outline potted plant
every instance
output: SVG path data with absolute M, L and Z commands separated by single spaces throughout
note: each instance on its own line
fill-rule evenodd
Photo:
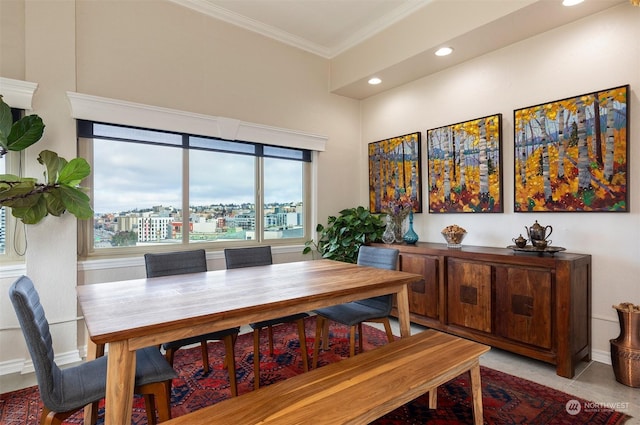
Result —
M 321 224 L 317 224 L 316 231 L 318 235 L 317 243 L 313 240 L 305 242 L 303 254 L 307 254 L 315 249 L 323 258 L 352 263 L 356 263 L 360 246 L 381 240 L 385 225 L 380 217 L 362 206 L 341 210 L 339 216 L 329 216 L 326 227 Z
M 90 203 L 90 199 L 79 185 L 82 180 L 90 174 L 90 166 L 84 158 L 75 158 L 69 161 L 48 150 L 42 150 L 37 161 L 45 167 L 43 183 L 39 183 L 37 178 L 4 174 L 0 174 L 0 207 L 10 207 L 12 215 L 26 224 L 36 224 L 49 214 L 59 216 L 68 211 L 80 219 L 89 219 L 94 215 Z M 10 151 L 22 151 L 42 139 L 45 126 L 41 118 L 36 115 L 25 116 L 14 123 L 10 108 L 2 99 L 0 94 L 0 159 Z

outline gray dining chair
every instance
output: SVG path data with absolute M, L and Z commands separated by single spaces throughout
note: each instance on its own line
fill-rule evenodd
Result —
M 258 390 L 260 383 L 260 332 L 265 326 L 268 330 L 269 353 L 272 357 L 274 352 L 273 341 L 273 326 L 285 323 L 296 323 L 298 328 L 300 346 L 303 364 L 303 371 L 308 372 L 308 354 L 306 346 L 306 340 L 304 319 L 309 316 L 307 313 L 300 313 L 249 324 L 253 330 L 254 348 L 254 388 Z M 224 249 L 226 268 L 229 269 L 268 265 L 272 265 L 272 255 L 270 246 L 260 246 L 256 247 Z
M 207 341 L 223 340 L 225 347 L 225 362 L 229 376 L 230 388 L 232 396 L 237 396 L 237 384 L 236 380 L 234 347 L 240 328 L 232 328 L 196 336 L 163 343 L 162 346 L 169 364 L 173 365 L 175 352 L 184 346 L 200 343 L 203 365 L 203 373 L 208 374 L 210 370 L 208 352 Z M 204 249 L 161 253 L 148 253 L 144 255 L 147 277 L 159 277 L 201 272 L 207 272 L 206 253 Z
M 394 340 L 388 316 L 391 312 L 393 304 L 393 295 L 384 295 L 314 310 L 316 314 L 316 329 L 312 367 L 317 368 L 318 354 L 321 342 L 324 348 L 328 348 L 328 336 L 329 320 L 350 326 L 350 356 L 355 356 L 355 344 L 356 326 L 359 342 L 359 352 L 363 350 L 362 335 L 362 322 L 378 322 L 384 325 L 387 337 L 390 342 Z M 362 245 L 358 253 L 357 264 L 391 270 L 396 270 L 399 256 L 399 250 L 390 248 L 374 247 Z
M 9 288 L 9 296 L 14 308 L 34 365 L 40 396 L 44 406 L 39 424 L 59 424 L 77 411 L 90 404 L 94 404 L 93 413 L 97 412 L 98 401 L 106 396 L 107 355 L 84 362 L 79 365 L 62 369 L 58 367 L 54 360 L 53 343 L 44 309 L 40 302 L 39 295 L 32 282 L 27 276 L 21 276 Z M 171 419 L 170 405 L 171 381 L 178 376 L 155 346 L 136 351 L 135 393 L 144 395 L 148 424 L 153 424 Z M 90 419 L 92 424 L 96 423 L 97 415 Z M 157 407 L 158 413 L 157 421 L 155 411 Z

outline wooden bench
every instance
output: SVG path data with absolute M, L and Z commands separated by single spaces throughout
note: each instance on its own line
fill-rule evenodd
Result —
M 435 408 L 437 387 L 465 372 L 470 372 L 471 376 L 474 421 L 476 425 L 483 424 L 479 356 L 491 349 L 484 345 L 433 330 L 428 330 L 338 362 L 327 365 L 242 395 L 164 422 L 165 425 L 258 424 L 366 424 L 428 392 L 430 393 L 430 407 Z

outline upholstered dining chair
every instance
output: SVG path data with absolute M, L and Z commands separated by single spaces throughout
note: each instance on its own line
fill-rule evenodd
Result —
M 207 341 L 214 340 L 220 340 L 224 342 L 225 348 L 225 363 L 227 367 L 232 396 L 237 396 L 237 384 L 236 380 L 234 347 L 240 328 L 236 327 L 228 329 L 163 343 L 162 346 L 169 364 L 173 365 L 175 351 L 189 345 L 200 343 L 203 363 L 203 373 L 208 374 L 210 370 L 207 345 Z M 207 272 L 206 253 L 204 249 L 161 253 L 148 253 L 144 255 L 147 277 L 158 277 L 201 272 Z
M 94 404 L 93 412 L 97 412 L 98 401 L 106 396 L 107 355 L 84 362 L 77 366 L 60 369 L 55 362 L 52 338 L 44 309 L 40 302 L 39 295 L 32 282 L 28 277 L 22 276 L 13 283 L 9 290 L 9 296 L 13 305 L 30 353 L 35 370 L 40 396 L 44 405 L 40 424 L 60 424 L 67 418 L 87 405 Z M 171 380 L 178 376 L 155 346 L 136 351 L 135 393 L 144 395 L 146 410 L 149 424 L 156 424 L 156 406 L 158 411 L 157 419 L 161 422 L 171 419 L 170 406 Z M 97 415 L 90 419 L 92 424 L 96 423 Z
M 350 356 L 355 356 L 355 345 L 356 325 L 359 342 L 359 352 L 363 350 L 362 335 L 362 322 L 378 322 L 383 323 L 389 343 L 394 339 L 388 317 L 391 312 L 393 299 L 392 295 L 384 295 L 377 297 L 370 298 L 314 310 L 316 314 L 316 329 L 312 368 L 317 367 L 319 349 L 322 341 L 324 348 L 328 348 L 328 336 L 329 320 L 350 326 Z M 362 245 L 358 253 L 357 264 L 392 270 L 397 269 L 399 250 L 390 248 L 374 247 Z
M 295 322 L 298 328 L 299 338 L 304 372 L 308 371 L 308 355 L 306 345 L 304 318 L 308 317 L 306 312 L 249 324 L 253 330 L 254 348 L 254 388 L 258 390 L 260 383 L 260 330 L 266 327 L 268 331 L 269 352 L 272 357 L 274 350 L 273 343 L 273 326 L 285 323 Z M 226 268 L 229 269 L 268 265 L 272 264 L 272 255 L 270 246 L 257 246 L 259 247 L 235 248 L 228 248 L 224 250 L 226 264 Z

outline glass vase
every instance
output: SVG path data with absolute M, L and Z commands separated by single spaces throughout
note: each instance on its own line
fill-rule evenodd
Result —
M 413 226 L 413 213 L 412 210 L 409 214 L 409 226 L 407 232 L 403 235 L 403 239 L 405 243 L 410 244 L 415 244 L 418 240 L 419 238 L 416 232 L 414 231 Z
M 386 219 L 386 227 L 382 236 L 382 241 L 386 244 L 391 244 L 395 242 L 395 226 L 391 216 L 387 214 Z

